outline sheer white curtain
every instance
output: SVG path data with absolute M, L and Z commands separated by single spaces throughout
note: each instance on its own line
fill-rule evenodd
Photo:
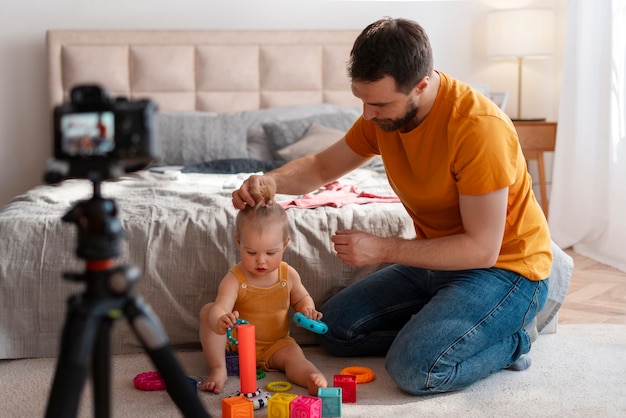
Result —
M 550 227 L 554 241 L 564 248 L 572 246 L 576 252 L 626 272 L 626 0 L 569 0 L 561 96 L 550 208 Z

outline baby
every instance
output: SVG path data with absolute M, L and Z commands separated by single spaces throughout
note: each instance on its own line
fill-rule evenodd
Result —
M 290 240 L 287 216 L 281 205 L 275 204 L 248 206 L 238 212 L 235 227 L 235 237 L 239 250 L 241 260 L 230 269 L 219 285 L 216 300 L 203 306 L 200 313 L 200 339 L 210 375 L 200 386 L 201 390 L 220 393 L 227 379 L 225 353 L 227 328 L 235 325 L 238 317 L 255 325 L 257 367 L 267 371 L 283 371 L 291 382 L 307 388 L 310 395 L 316 396 L 319 387 L 327 387 L 327 380 L 321 371 L 306 358 L 301 348 L 289 334 L 289 306 L 313 320 L 321 320 L 322 314 L 315 309 L 314 301 L 304 286 L 297 271 L 281 259 Z

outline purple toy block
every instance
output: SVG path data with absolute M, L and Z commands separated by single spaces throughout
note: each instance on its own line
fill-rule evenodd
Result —
M 226 356 L 226 360 L 227 376 L 239 376 L 239 357 L 237 351 L 226 351 L 225 356 Z

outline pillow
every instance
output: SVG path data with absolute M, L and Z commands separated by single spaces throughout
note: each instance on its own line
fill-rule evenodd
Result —
M 347 131 L 358 118 L 359 114 L 356 110 L 352 113 L 337 113 L 321 114 L 299 119 L 286 120 L 282 121 L 278 120 L 267 122 L 262 124 L 263 129 L 268 138 L 268 143 L 274 159 L 280 159 L 279 150 L 297 141 L 302 138 L 313 122 L 332 128 Z
M 220 114 L 204 112 L 162 112 L 157 115 L 157 134 L 161 144 L 161 156 L 160 163 L 167 165 L 180 165 L 185 166 L 211 160 L 234 158 L 247 158 L 246 137 L 246 127 L 242 120 L 242 114 Z
M 322 125 L 314 122 L 310 126 L 303 137 L 294 143 L 278 150 L 277 153 L 283 160 L 290 161 L 302 156 L 314 154 L 328 147 L 342 137 L 346 133 L 344 131 L 328 127 Z
M 284 161 L 264 161 L 253 159 L 245 159 L 228 159 L 214 160 L 188 166 L 183 168 L 180 172 L 187 173 L 215 173 L 226 174 L 249 173 L 253 173 L 261 171 L 266 172 L 279 167 L 285 163 Z
M 248 157 L 263 160 L 270 160 L 274 158 L 268 142 L 267 136 L 262 126 L 263 123 L 279 120 L 285 120 L 300 119 L 320 114 L 339 113 L 347 113 L 355 116 L 355 120 L 360 113 L 358 108 L 342 106 L 326 103 L 318 103 L 316 104 L 310 104 L 276 107 L 247 112 L 250 116 L 251 123 L 247 132 L 247 143 Z

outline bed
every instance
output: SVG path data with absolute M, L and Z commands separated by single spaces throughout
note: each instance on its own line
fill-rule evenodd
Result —
M 312 152 L 339 138 L 359 115 L 359 104 L 351 93 L 344 66 L 357 31 L 267 30 L 140 31 L 52 30 L 47 33 L 50 107 L 66 102 L 72 86 L 97 82 L 115 96 L 124 96 L 134 100 L 147 97 L 158 103 L 157 131 L 161 144 L 159 164 L 102 183 L 102 195 L 117 202 L 119 220 L 126 234 L 117 264 L 138 266 L 142 273 L 135 290 L 157 313 L 174 348 L 198 347 L 198 313 L 201 306 L 215 297 L 218 283 L 237 258 L 232 233 L 236 212 L 231 203 L 231 193 L 251 173 L 266 171 L 298 156 Z M 84 270 L 84 261 L 76 257 L 77 234 L 75 225 L 61 221 L 64 214 L 77 202 L 92 197 L 92 183 L 82 179 L 68 179 L 58 184 L 38 186 L 15 198 L 0 210 L 0 358 L 51 357 L 58 353 L 61 328 L 67 312 L 66 298 L 85 289 L 83 285 L 62 279 L 63 272 Z M 292 240 L 284 259 L 298 270 L 318 306 L 344 287 L 383 265 L 354 268 L 341 263 L 333 253 L 330 237 L 337 229 L 358 228 L 383 236 L 414 237 L 412 223 L 386 181 L 381 161 L 375 159 L 327 188 L 316 192 L 315 206 L 303 196 L 278 195 L 276 200 L 287 206 L 302 206 L 288 209 Z M 549 302 L 539 316 L 538 329 L 549 329 L 564 298 L 572 268 L 570 257 L 553 244 L 555 254 Z M 113 353 L 134 353 L 143 349 L 125 321 L 116 321 L 111 342 Z M 314 342 L 311 335 L 294 326 L 293 333 L 302 344 Z M 354 201 L 338 201 L 332 191 L 347 190 Z M 320 195 L 328 198 L 320 204 Z

